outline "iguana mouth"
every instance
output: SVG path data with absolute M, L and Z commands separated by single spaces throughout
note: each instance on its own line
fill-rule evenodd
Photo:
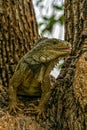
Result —
M 71 48 L 57 48 L 53 51 L 71 51 L 73 49 Z M 54 50 L 48 50 L 50 52 Z
M 60 50 L 67 51 L 71 51 L 73 49 L 71 48 L 61 48 L 63 49 L 58 49 Z

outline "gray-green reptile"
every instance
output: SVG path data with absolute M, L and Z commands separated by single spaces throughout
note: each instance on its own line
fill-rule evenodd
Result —
M 51 89 L 50 80 L 49 76 L 51 71 L 53 68 L 57 63 L 59 58 L 62 57 L 66 57 L 70 54 L 71 50 L 71 46 L 68 42 L 56 39 L 41 38 L 36 41 L 35 46 L 34 48 L 22 57 L 17 66 L 13 76 L 10 81 L 9 88 L 9 111 L 12 112 L 12 111 L 16 112 L 17 109 L 21 110 L 20 109 L 18 105 L 19 105 L 17 101 L 17 94 L 24 95 L 33 96 L 37 97 L 41 96 L 41 98 L 39 102 L 39 105 L 35 107 L 33 111 L 39 115 L 40 114 L 44 114 L 47 105 L 50 97 L 50 93 Z

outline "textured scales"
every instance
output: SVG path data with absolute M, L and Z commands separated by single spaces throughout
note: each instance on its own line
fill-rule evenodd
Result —
M 34 48 L 26 54 L 24 55 L 20 62 L 23 61 L 23 60 L 31 65 L 39 64 L 44 63 L 50 62 L 50 61 L 55 59 L 59 57 L 64 57 L 64 55 L 66 55 L 70 53 L 69 47 L 70 49 L 71 47 L 70 43 L 68 43 L 68 42 L 56 39 L 40 38 L 41 39 L 37 40 Z
M 41 38 L 37 40 L 35 45 L 34 48 L 22 57 L 17 66 L 14 74 L 10 81 L 9 88 L 9 109 L 10 113 L 12 111 L 16 112 L 17 108 L 19 111 L 20 109 L 18 105 L 17 98 L 17 94 L 24 95 L 33 96 L 37 97 L 41 96 L 41 98 L 38 106 L 35 106 L 34 110 L 33 108 L 33 112 L 38 114 L 39 115 L 44 115 L 45 110 L 48 103 L 49 97 L 50 99 L 51 89 L 50 79 L 49 77 L 50 73 L 53 68 L 57 63 L 59 58 L 61 57 L 65 57 L 70 54 L 71 50 L 71 46 L 70 43 L 56 39 Z M 32 111 L 30 108 L 27 110 Z

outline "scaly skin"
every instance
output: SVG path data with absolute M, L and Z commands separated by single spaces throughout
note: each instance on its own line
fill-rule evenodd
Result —
M 22 57 L 17 66 L 13 76 L 10 81 L 9 88 L 9 111 L 12 112 L 12 111 L 16 112 L 17 109 L 20 110 L 19 106 L 18 108 L 17 98 L 17 94 L 24 95 L 33 96 L 37 97 L 41 96 L 41 98 L 38 106 L 35 106 L 35 107 L 32 112 L 29 107 L 29 109 L 31 112 L 36 113 L 39 115 L 41 115 L 41 113 L 44 117 L 44 113 L 50 97 L 51 91 L 50 79 L 49 77 L 50 73 L 53 68 L 57 63 L 59 58 L 61 57 L 65 57 L 69 55 L 71 51 L 71 47 L 70 43 L 56 39 L 41 38 L 37 40 L 34 48 L 25 55 Z

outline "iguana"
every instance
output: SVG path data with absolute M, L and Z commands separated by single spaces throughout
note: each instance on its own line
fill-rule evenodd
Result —
M 49 74 L 50 76 L 50 73 L 53 68 L 57 63 L 59 58 L 61 57 L 65 57 L 69 55 L 71 51 L 71 44 L 65 41 L 59 40 L 54 38 L 50 39 L 46 38 L 39 38 L 36 42 L 34 48 L 23 56 L 19 62 L 13 75 L 13 76 L 10 81 L 9 86 L 9 110 L 10 112 L 14 111 L 15 112 L 18 108 L 19 110 L 21 109 L 17 106 L 19 105 L 17 101 L 17 94 L 21 95 L 25 95 L 38 97 L 41 96 L 41 98 L 38 106 L 35 106 L 35 108 L 33 111 L 39 115 L 40 114 L 44 114 L 47 105 L 50 97 L 51 88 Z

